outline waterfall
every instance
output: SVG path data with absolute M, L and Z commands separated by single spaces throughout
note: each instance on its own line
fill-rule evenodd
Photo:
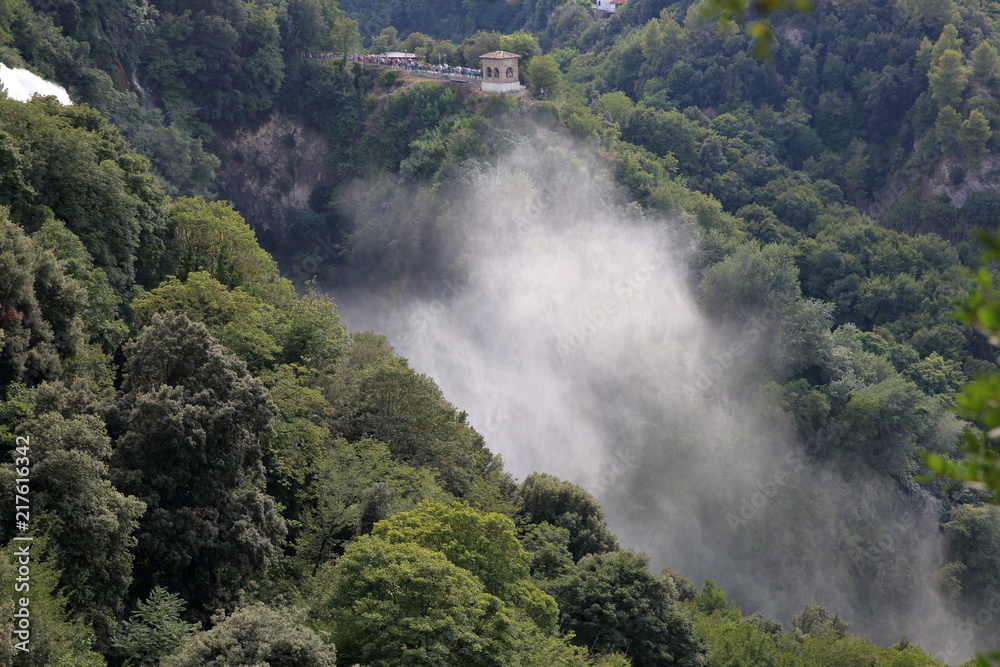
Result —
M 48 81 L 27 70 L 8 67 L 0 62 L 0 84 L 10 98 L 24 102 L 28 101 L 35 95 L 54 96 L 64 105 L 72 105 L 73 103 L 65 89 L 59 85 Z

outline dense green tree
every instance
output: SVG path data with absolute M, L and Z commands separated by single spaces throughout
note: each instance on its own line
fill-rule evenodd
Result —
M 119 295 L 131 292 L 135 281 L 146 282 L 149 272 L 156 273 L 159 260 L 155 257 L 156 241 L 164 232 L 164 193 L 148 170 L 148 161 L 130 150 L 121 136 L 96 110 L 85 106 L 64 107 L 51 97 L 25 104 L 7 99 L 0 101 L 0 127 L 10 134 L 30 165 L 30 183 L 35 193 L 32 203 L 35 207 L 48 207 L 83 243 L 97 267 L 101 268 Z M 44 208 L 33 208 L 30 212 L 13 210 L 15 217 L 29 215 L 31 219 L 46 215 Z
M 932 48 L 930 65 L 936 65 L 946 50 L 951 50 L 962 53 L 963 40 L 959 38 L 959 31 L 953 23 L 949 23 L 942 28 L 938 38 Z
M 538 56 L 542 55 L 542 51 L 535 36 L 522 31 L 507 35 L 501 35 L 499 42 L 500 50 L 514 53 L 520 56 L 520 61 L 522 70 L 533 59 Z M 524 76 L 522 76 L 520 81 L 525 82 Z
M 566 528 L 556 527 L 544 521 L 537 524 L 529 524 L 522 539 L 525 550 L 531 555 L 531 561 L 529 565 L 531 573 L 536 579 L 547 580 L 557 580 L 571 571 L 574 563 L 569 549 L 570 533 Z
M 738 322 L 758 312 L 778 314 L 793 303 L 800 295 L 796 268 L 789 253 L 781 246 L 771 244 L 761 249 L 749 245 L 739 247 L 736 253 L 705 270 L 701 287 L 703 302 L 708 313 L 717 316 L 725 315 L 729 320 Z
M 938 113 L 935 128 L 939 145 L 944 156 L 952 156 L 957 152 L 959 132 L 962 124 L 961 117 L 952 106 L 943 106 Z
M 141 325 L 150 323 L 154 315 L 181 311 L 193 321 L 202 322 L 218 341 L 253 368 L 272 362 L 281 349 L 276 340 L 277 318 L 272 307 L 241 289 L 231 290 L 204 271 L 193 271 L 183 281 L 172 276 L 155 289 L 142 295 L 132 303 Z
M 946 106 L 959 107 L 967 85 L 968 75 L 965 69 L 961 52 L 950 49 L 944 51 L 928 73 L 932 96 L 940 108 Z
M 62 365 L 52 325 L 47 319 L 39 298 L 43 293 L 44 276 L 47 272 L 50 280 L 58 279 L 61 272 L 51 252 L 40 251 L 25 233 L 0 212 L 0 305 L 0 326 L 4 334 L 0 356 L 0 381 L 5 386 L 18 381 L 37 382 L 41 380 L 58 378 Z M 66 305 L 75 308 L 74 300 L 83 297 L 82 292 L 77 285 L 70 283 L 63 286 L 63 294 L 48 289 L 50 298 L 55 297 Z M 68 343 L 79 342 L 69 338 Z M 74 325 L 71 320 L 65 324 Z
M 495 513 L 484 513 L 457 502 L 450 505 L 425 500 L 413 510 L 397 514 L 375 525 L 372 535 L 393 543 L 414 543 L 444 554 L 451 562 L 475 575 L 482 583 L 486 592 L 497 597 L 515 607 L 523 609 L 536 624 L 545 631 L 554 629 L 557 618 L 557 610 L 554 600 L 529 581 L 529 556 L 518 541 L 513 521 L 508 517 Z
M 499 599 L 485 592 L 483 585 L 474 575 L 450 562 L 443 554 L 412 543 L 393 544 L 371 536 L 362 536 L 350 544 L 334 567 L 319 574 L 325 588 L 312 605 L 313 613 L 330 626 L 340 659 L 348 664 L 356 663 L 384 667 L 401 664 L 432 667 L 515 664 L 521 634 L 509 608 Z
M 122 623 L 114 639 L 115 653 L 124 657 L 132 664 L 154 666 L 160 664 L 161 660 L 175 651 L 189 635 L 195 631 L 196 626 L 181 620 L 186 605 L 176 594 L 172 594 L 160 587 L 155 587 L 150 593 L 147 599 L 138 602 L 128 621 Z
M 366 496 L 377 485 L 383 487 L 388 496 L 384 501 L 388 514 L 411 509 L 420 501 L 441 492 L 429 470 L 417 469 L 394 461 L 387 446 L 367 439 L 352 443 L 339 439 L 328 444 L 318 455 L 310 471 L 312 479 L 299 496 L 302 507 L 300 535 L 296 543 L 297 556 L 314 571 L 343 549 L 343 545 L 360 533 L 371 531 L 361 529 Z
M 497 32 L 490 32 L 480 31 L 462 42 L 461 49 L 463 60 L 467 66 L 475 67 L 479 67 L 480 58 L 483 54 L 498 50 L 500 49 L 500 44 L 501 34 Z
M 576 633 L 574 641 L 599 653 L 618 651 L 626 652 L 635 667 L 670 666 L 696 666 L 705 664 L 704 643 L 695 633 L 691 621 L 678 611 L 664 584 L 648 572 L 648 557 L 628 550 L 586 555 L 578 564 L 574 572 L 552 588 L 562 614 L 561 625 L 564 631 Z
M 218 281 L 230 287 L 244 286 L 253 293 L 267 297 L 283 287 L 276 263 L 258 244 L 254 232 L 226 202 L 207 202 L 199 198 L 183 198 L 175 201 L 170 210 L 170 219 L 174 232 L 175 251 L 183 268 L 180 278 L 185 278 L 188 272 L 206 270 Z
M 970 61 L 972 72 L 973 81 L 988 91 L 992 91 L 995 82 L 1000 74 L 1000 55 L 997 50 L 989 40 L 984 40 L 972 51 Z
M 822 605 L 816 604 L 808 604 L 800 615 L 794 616 L 792 620 L 793 629 L 804 637 L 815 637 L 829 635 L 840 638 L 846 637 L 850 624 L 841 619 L 839 612 L 832 614 Z
M 306 625 L 304 615 L 292 610 L 273 609 L 259 603 L 239 609 L 227 617 L 216 618 L 214 628 L 191 635 L 175 653 L 160 662 L 165 667 L 200 667 L 208 665 L 220 667 L 240 667 L 246 665 L 268 665 L 272 667 L 334 667 L 336 663 L 336 649 Z
M 11 543 L 0 552 L 0 586 L 9 593 L 0 600 L 0 628 L 6 640 L 0 645 L 0 659 L 4 664 L 19 667 L 49 667 L 53 665 L 65 665 L 73 667 L 105 667 L 106 663 L 103 657 L 93 650 L 94 632 L 81 618 L 76 618 L 68 611 L 65 597 L 59 590 L 59 572 L 50 561 L 33 558 L 30 564 L 30 589 L 29 593 L 30 635 L 25 638 L 27 651 L 19 651 L 14 644 L 23 638 L 15 634 L 15 605 L 22 596 L 17 594 L 15 587 L 18 570 L 15 543 Z M 42 546 L 36 540 L 34 547 Z M 38 552 L 32 547 L 32 556 Z
M 557 62 L 549 55 L 540 55 L 532 58 L 526 63 L 527 81 L 533 93 L 537 96 L 547 98 L 554 98 L 560 93 L 562 86 L 562 75 Z
M 356 48 L 360 46 L 361 38 L 358 29 L 358 22 L 346 16 L 343 16 L 335 20 L 331 28 L 330 39 L 335 46 L 343 55 L 343 63 L 347 61 L 348 54 L 352 53 Z
M 435 471 L 442 486 L 447 491 L 461 495 L 471 483 L 477 455 L 484 451 L 482 438 L 466 424 L 464 415 L 444 401 L 437 386 L 429 379 L 414 372 L 404 359 L 388 355 L 373 359 L 359 368 L 351 368 L 356 359 L 347 360 L 338 377 L 339 395 L 330 397 L 333 405 L 334 432 L 350 441 L 366 438 L 386 443 L 395 458 L 414 467 L 429 467 Z M 363 351 L 356 349 L 355 355 Z
M 603 553 L 614 550 L 618 547 L 616 539 L 605 522 L 603 510 L 597 500 L 583 488 L 545 473 L 531 473 L 520 485 L 517 492 L 518 514 L 525 517 L 529 522 L 537 524 L 547 522 L 552 526 L 568 530 L 570 534 L 568 548 L 574 559 L 578 561 L 586 555 Z
M 95 266 L 90 255 L 79 238 L 62 223 L 55 220 L 47 220 L 32 237 L 37 245 L 52 252 L 66 275 L 73 278 L 86 292 L 86 297 L 76 296 L 84 333 L 88 339 L 100 343 L 105 350 L 113 349 L 121 343 L 127 331 L 125 324 L 117 319 L 121 301 L 114 292 L 103 270 Z M 65 321 L 68 316 L 73 319 L 67 312 L 60 319 Z
M 199 122 L 214 124 L 231 134 L 251 114 L 271 108 L 284 77 L 280 30 L 276 6 L 263 3 L 228 2 L 207 8 L 189 3 L 157 2 L 160 15 L 142 57 L 142 71 L 145 79 L 161 92 L 169 114 L 179 120 L 190 122 L 190 116 L 196 116 Z M 287 4 L 282 4 L 283 17 L 287 19 Z
M 262 453 L 273 433 L 275 407 L 262 383 L 249 375 L 244 363 L 220 347 L 201 323 L 193 323 L 183 314 L 156 315 L 135 342 L 127 346 L 123 382 L 109 419 L 116 442 L 112 463 L 114 485 L 146 502 L 149 508 L 140 525 L 136 555 L 137 591 L 143 596 L 157 584 L 179 592 L 196 614 L 230 605 L 250 576 L 264 568 L 284 537 L 285 527 L 270 498 L 263 493 Z
M 969 118 L 962 122 L 957 139 L 958 143 L 961 148 L 967 164 L 972 167 L 977 167 L 981 165 L 988 151 L 987 144 L 993 134 L 988 119 L 978 110 L 972 110 Z
M 395 27 L 389 26 L 382 29 L 378 35 L 372 38 L 369 52 L 377 54 L 386 53 L 390 51 L 397 51 L 404 47 L 399 38 L 398 30 Z
M 67 418 L 57 412 L 47 412 L 22 425 L 21 430 L 29 436 L 33 444 L 31 448 L 31 507 L 35 526 L 47 537 L 45 547 L 59 574 L 59 584 L 66 593 L 68 609 L 91 623 L 105 648 L 112 634 L 116 617 L 122 609 L 132 580 L 133 550 L 136 544 L 135 534 L 146 506 L 134 497 L 122 495 L 110 482 L 107 461 L 111 454 L 111 443 L 99 418 L 92 415 L 73 415 Z M 17 476 L 14 468 L 7 467 L 0 475 L 12 483 Z

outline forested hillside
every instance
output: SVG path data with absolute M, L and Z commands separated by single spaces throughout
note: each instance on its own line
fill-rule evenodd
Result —
M 990 263 L 982 269 L 977 231 L 994 234 L 1000 209 L 1000 13 L 977 0 L 818 1 L 812 10 L 775 15 L 765 50 L 737 25 L 720 25 L 709 11 L 721 3 L 632 0 L 608 16 L 576 0 L 356 2 L 352 0 L 51 0 L 0 0 L 0 61 L 65 86 L 75 105 L 0 98 L 0 420 L 7 517 L 2 524 L 0 665 L 601 665 L 607 667 L 762 665 L 956 665 L 999 644 L 1000 518 L 990 486 L 950 484 L 929 473 L 923 455 L 962 459 L 962 435 L 991 447 L 996 386 L 970 380 L 996 373 L 996 350 L 978 329 L 997 329 Z M 519 54 L 524 93 L 506 95 L 348 60 L 348 54 L 406 50 L 434 64 L 479 67 L 479 55 L 500 49 Z

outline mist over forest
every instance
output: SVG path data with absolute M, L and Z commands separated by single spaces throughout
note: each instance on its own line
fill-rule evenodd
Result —
M 1 525 L 0 665 L 654 667 L 1000 665 L 999 297 L 995 281 L 1000 259 L 1000 9 L 975 0 L 783 3 L 637 0 L 611 5 L 581 1 L 127 0 L 0 1 L 0 472 L 8 518 Z M 480 72 L 483 56 L 517 62 L 516 90 L 493 94 Z
M 941 507 L 932 495 L 898 485 L 854 461 L 850 471 L 817 465 L 787 415 L 776 414 L 766 385 L 833 353 L 851 354 L 832 337 L 821 305 L 802 300 L 788 262 L 766 280 L 787 290 L 768 299 L 747 295 L 753 310 L 723 308 L 714 319 L 702 311 L 693 263 L 697 260 L 692 231 L 682 219 L 646 218 L 629 207 L 591 151 L 538 130 L 489 170 L 465 176 L 461 193 L 448 195 L 457 245 L 427 273 L 452 276 L 397 296 L 390 290 L 347 293 L 338 306 L 350 327 L 381 330 L 417 370 L 433 377 L 446 396 L 469 412 L 469 419 L 519 478 L 542 469 L 593 491 L 623 543 L 650 553 L 654 570 L 668 565 L 697 580 L 713 578 L 753 609 L 785 619 L 817 600 L 864 624 L 869 635 L 884 642 L 905 634 L 931 648 L 959 623 L 936 587 L 936 574 L 946 563 L 939 529 Z M 876 552 L 880 567 L 910 574 L 874 589 L 869 564 L 842 546 L 845 524 L 884 549 Z M 419 192 L 406 193 L 392 205 L 408 212 L 396 224 L 419 225 Z M 952 415 L 938 410 L 933 435 L 956 437 L 960 427 Z M 407 232 L 374 225 L 359 228 L 355 242 L 364 246 L 370 236 L 401 236 Z M 818 328 L 803 330 L 802 313 L 817 309 Z M 725 294 L 709 293 L 708 298 L 733 299 L 729 282 Z M 753 260 L 766 261 L 758 249 Z

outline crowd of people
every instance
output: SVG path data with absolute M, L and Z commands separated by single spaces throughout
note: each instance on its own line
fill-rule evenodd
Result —
M 302 52 L 299 57 L 303 62 L 314 59 L 319 60 L 325 60 L 343 57 L 343 53 L 327 52 L 314 53 L 306 52 Z
M 383 67 L 393 67 L 399 69 L 411 71 L 432 72 L 442 74 L 453 74 L 474 77 L 482 77 L 482 70 L 478 69 L 453 66 L 443 63 L 436 65 L 425 63 L 422 59 L 415 57 L 402 58 L 383 55 L 363 55 L 355 53 L 350 56 L 350 60 Z
M 389 57 L 385 55 L 365 55 L 354 53 L 349 55 L 349 61 L 358 62 L 381 67 L 390 67 L 403 70 L 456 75 L 479 78 L 484 75 L 481 69 L 454 66 L 443 63 L 437 65 L 429 64 L 416 57 L 401 58 L 397 57 Z M 344 57 L 342 53 L 326 52 L 315 53 L 303 52 L 300 57 L 303 62 L 314 60 L 325 60 Z

